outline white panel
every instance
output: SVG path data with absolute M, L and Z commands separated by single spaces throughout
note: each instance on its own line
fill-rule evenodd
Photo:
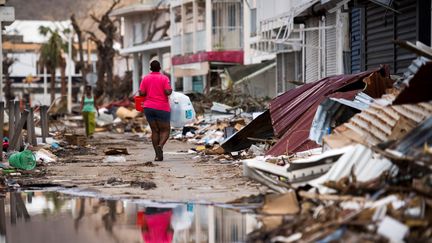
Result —
M 25 77 L 29 75 L 36 75 L 36 63 L 38 60 L 38 55 L 35 53 L 16 53 L 11 55 L 12 58 L 16 59 L 16 60 L 11 67 L 11 75 L 9 75 L 13 77 L 18 76 Z
M 319 31 L 307 31 L 305 35 L 306 43 L 305 54 L 305 66 L 306 64 L 305 71 L 305 79 L 306 83 L 310 83 L 319 80 L 318 64 L 319 58 L 318 59 L 319 53 L 318 45 L 319 43 Z M 310 18 L 306 23 L 306 27 L 318 27 L 318 18 Z
M 336 75 L 337 73 L 337 63 L 336 58 L 337 60 L 336 49 L 336 30 L 337 29 L 334 28 L 326 30 L 325 36 L 326 50 L 326 54 L 324 57 L 326 61 L 325 70 L 326 71 L 325 76 L 329 76 Z M 327 14 L 326 19 L 326 26 L 334 26 L 336 23 L 336 12 L 332 13 Z
M 257 0 L 256 7 L 257 5 L 257 17 L 258 23 L 263 20 L 271 18 L 280 15 L 289 11 L 291 7 L 291 1 L 283 0 Z

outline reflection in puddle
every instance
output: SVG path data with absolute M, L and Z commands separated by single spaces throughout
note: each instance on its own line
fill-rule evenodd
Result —
M 240 213 L 227 208 L 206 205 L 192 204 L 173 204 L 139 203 L 132 201 L 119 201 L 88 197 L 76 197 L 56 192 L 43 192 L 34 191 L 30 192 L 9 193 L 4 197 L 0 197 L 0 242 L 17 243 L 36 243 L 59 242 L 63 243 L 88 242 L 155 242 L 159 243 L 170 242 L 244 242 L 248 233 L 256 228 L 257 222 L 252 215 Z

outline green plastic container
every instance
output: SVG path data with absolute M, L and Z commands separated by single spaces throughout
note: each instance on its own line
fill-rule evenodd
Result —
M 24 150 L 24 151 L 12 154 L 9 158 L 9 164 L 14 167 L 19 169 L 26 170 L 33 170 L 36 166 L 36 158 L 32 151 L 28 150 Z

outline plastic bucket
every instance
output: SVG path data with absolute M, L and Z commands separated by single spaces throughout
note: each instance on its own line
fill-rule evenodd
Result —
M 9 157 L 9 164 L 14 167 L 19 169 L 28 170 L 33 170 L 36 166 L 36 158 L 32 151 L 28 150 L 24 150 L 24 151 L 13 154 Z
M 141 96 L 136 96 L 134 97 L 135 99 L 135 109 L 138 111 L 142 112 L 144 108 L 144 103 L 145 97 Z

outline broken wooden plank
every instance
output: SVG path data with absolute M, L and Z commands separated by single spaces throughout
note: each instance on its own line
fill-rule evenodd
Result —
M 29 112 L 28 110 L 24 110 L 18 123 L 15 128 L 14 133 L 15 134 L 9 145 L 9 151 L 16 151 L 18 148 L 20 144 L 19 145 L 22 130 L 27 120 L 27 116 L 28 116 Z

